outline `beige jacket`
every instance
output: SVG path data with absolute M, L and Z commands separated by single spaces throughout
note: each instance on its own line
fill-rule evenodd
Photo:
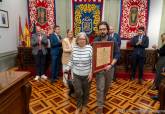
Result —
M 70 59 L 72 48 L 73 45 L 75 45 L 75 42 L 76 38 L 73 38 L 71 43 L 70 44 L 69 38 L 64 38 L 62 41 L 63 54 L 62 55 L 62 64 L 68 64 L 69 59 Z

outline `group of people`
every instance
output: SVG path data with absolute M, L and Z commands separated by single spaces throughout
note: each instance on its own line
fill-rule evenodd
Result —
M 89 44 L 87 35 L 83 32 L 80 32 L 77 36 L 76 41 L 76 45 L 73 46 L 72 49 L 71 53 L 70 58 L 66 67 L 65 71 L 69 71 L 69 69 L 71 69 L 73 74 L 73 84 L 75 89 L 75 93 L 77 100 L 77 108 L 75 114 L 79 114 L 82 109 L 82 114 L 86 114 L 86 110 L 87 102 L 89 97 L 89 93 L 92 77 L 93 79 L 92 68 L 92 60 L 93 50 L 91 45 Z M 118 45 L 118 43 L 112 38 L 114 37 L 109 36 L 109 26 L 107 22 L 100 22 L 98 26 L 99 35 L 94 39 L 94 43 L 95 42 L 112 41 L 114 43 L 113 58 L 112 63 L 109 65 L 105 66 L 104 70 L 96 74 L 96 78 L 97 98 L 97 109 L 96 113 L 98 114 L 102 114 L 103 113 L 104 101 L 106 100 L 106 96 L 113 77 L 114 71 L 114 67 L 116 63 L 120 56 L 120 51 Z
M 113 54 L 113 59 L 110 65 L 105 66 L 103 71 L 96 73 L 96 81 L 97 103 L 97 109 L 96 114 L 102 114 L 104 105 L 106 98 L 107 93 L 112 80 L 116 78 L 114 77 L 115 67 L 117 62 L 120 58 L 120 49 L 121 41 L 120 36 L 116 33 L 114 33 L 114 28 L 108 25 L 108 22 L 103 21 L 98 24 L 98 35 L 91 40 L 88 38 L 85 32 L 80 32 L 75 38 L 72 30 L 68 29 L 66 38 L 61 40 L 60 33 L 60 28 L 57 24 L 54 28 L 51 28 L 48 38 L 41 32 L 40 27 L 36 27 L 37 33 L 33 34 L 31 42 L 33 50 L 32 52 L 34 56 L 36 64 L 36 77 L 33 79 L 37 80 L 40 78 L 47 79 L 47 76 L 45 74 L 45 70 L 44 66 L 45 66 L 47 50 L 48 44 L 50 44 L 51 66 L 51 83 L 54 83 L 58 78 L 59 66 L 59 62 L 62 61 L 63 77 L 63 83 L 67 86 L 68 73 L 71 69 L 71 76 L 73 79 L 73 84 L 75 92 L 75 95 L 77 99 L 77 108 L 75 114 L 79 114 L 82 109 L 82 114 L 86 114 L 86 108 L 89 96 L 91 81 L 93 77 L 92 70 L 92 62 L 93 50 L 91 44 L 94 42 L 98 42 L 111 41 L 114 43 Z M 131 43 L 134 48 L 133 50 L 132 59 L 133 62 L 132 67 L 132 72 L 129 80 L 135 80 L 136 68 L 139 64 L 139 84 L 142 84 L 143 80 L 143 69 L 145 58 L 145 48 L 147 48 L 149 44 L 149 38 L 146 36 L 144 27 L 140 27 L 138 30 L 138 34 L 131 39 Z M 158 51 L 161 56 L 165 55 L 161 48 Z M 158 75 L 155 81 L 155 85 L 161 79 Z M 63 50 L 61 60 L 60 59 L 60 51 L 61 47 Z M 161 40 L 164 42 L 165 45 L 165 40 Z M 160 69 L 159 69 L 157 73 L 158 74 Z M 165 58 L 163 57 L 163 62 Z M 162 48 L 164 49 L 164 45 Z M 165 35 L 162 36 L 165 37 Z M 90 44 L 89 41 L 90 40 Z

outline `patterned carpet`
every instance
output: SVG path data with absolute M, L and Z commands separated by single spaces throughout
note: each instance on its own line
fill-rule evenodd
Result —
M 105 102 L 104 114 L 156 114 L 156 111 L 159 107 L 159 102 L 150 99 L 150 96 L 153 95 L 157 94 L 157 91 L 150 90 L 151 84 L 152 86 L 152 81 L 150 80 L 145 81 L 143 85 L 141 85 L 137 84 L 137 81 L 132 81 L 120 79 L 118 79 L 117 82 L 114 82 L 111 87 L 108 94 L 106 104 Z M 73 114 L 76 108 L 75 103 L 75 99 L 71 97 L 70 99 L 67 94 L 68 90 L 63 84 L 61 80 L 58 81 L 53 85 L 50 84 L 49 81 L 42 80 L 38 81 L 31 80 L 30 82 L 32 85 L 32 94 L 30 104 L 30 111 L 34 114 Z M 95 80 L 93 80 L 90 92 L 90 97 L 88 105 L 88 114 L 95 114 L 96 108 L 96 87 Z

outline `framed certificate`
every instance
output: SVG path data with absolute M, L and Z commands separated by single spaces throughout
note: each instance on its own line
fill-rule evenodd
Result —
M 114 42 L 106 41 L 104 42 L 97 42 L 93 43 L 93 55 L 92 68 L 92 72 L 95 73 L 96 73 L 104 69 L 105 66 L 110 65 L 113 59 L 113 54 Z

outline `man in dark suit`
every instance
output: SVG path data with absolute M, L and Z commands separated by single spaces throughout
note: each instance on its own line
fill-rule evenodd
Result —
M 111 85 L 111 81 L 114 74 L 114 66 L 117 62 L 120 56 L 120 51 L 117 43 L 111 36 L 110 38 L 108 31 L 109 33 L 109 26 L 107 22 L 103 21 L 98 24 L 98 30 L 99 34 L 96 38 L 95 36 L 95 41 L 93 42 L 100 42 L 109 41 L 113 42 L 114 47 L 113 50 L 113 59 L 110 65 L 106 65 L 104 69 L 105 70 L 99 71 L 101 72 L 96 73 L 96 80 L 97 102 L 97 114 L 101 114 L 103 113 L 103 109 L 105 102 L 107 93 L 108 93 L 109 86 Z
M 114 27 L 113 26 L 109 26 L 109 36 L 114 39 L 114 41 L 118 44 L 119 50 L 121 45 L 121 40 L 120 36 L 116 33 L 115 34 Z M 116 75 L 116 66 L 115 64 L 114 68 L 115 66 L 114 71 L 113 81 L 116 81 L 117 76 Z
M 32 49 L 32 53 L 34 56 L 36 67 L 36 78 L 35 76 L 34 80 L 38 80 L 40 77 L 44 79 L 47 79 L 47 76 L 45 76 L 45 66 L 46 58 L 47 50 L 46 48 L 48 43 L 47 38 L 45 34 L 41 32 L 41 28 L 38 26 L 36 26 L 36 29 L 37 33 L 33 34 L 32 37 L 31 41 Z
M 61 41 L 59 37 L 60 33 L 60 26 L 56 25 L 54 28 L 54 32 L 52 28 L 52 33 L 49 35 L 51 47 L 51 58 L 52 62 L 51 71 L 52 71 L 51 76 L 51 83 L 54 83 L 57 79 L 57 77 L 59 69 L 59 63 L 60 57 L 59 59 L 60 49 L 61 45 L 62 47 Z
M 147 48 L 149 44 L 149 38 L 145 35 L 145 31 L 144 27 L 140 27 L 139 29 L 138 27 L 138 35 L 134 36 L 131 40 L 131 45 L 134 47 L 132 55 L 132 73 L 130 79 L 133 80 L 135 79 L 136 70 L 137 64 L 139 67 L 139 74 L 138 72 L 139 78 L 138 76 L 139 80 L 138 83 L 141 84 L 142 84 L 143 78 L 143 70 L 145 58 L 145 48 Z
M 121 45 L 121 40 L 120 36 L 116 33 L 115 34 L 114 27 L 112 26 L 110 26 L 109 31 L 110 38 L 111 37 L 117 42 L 119 49 Z

